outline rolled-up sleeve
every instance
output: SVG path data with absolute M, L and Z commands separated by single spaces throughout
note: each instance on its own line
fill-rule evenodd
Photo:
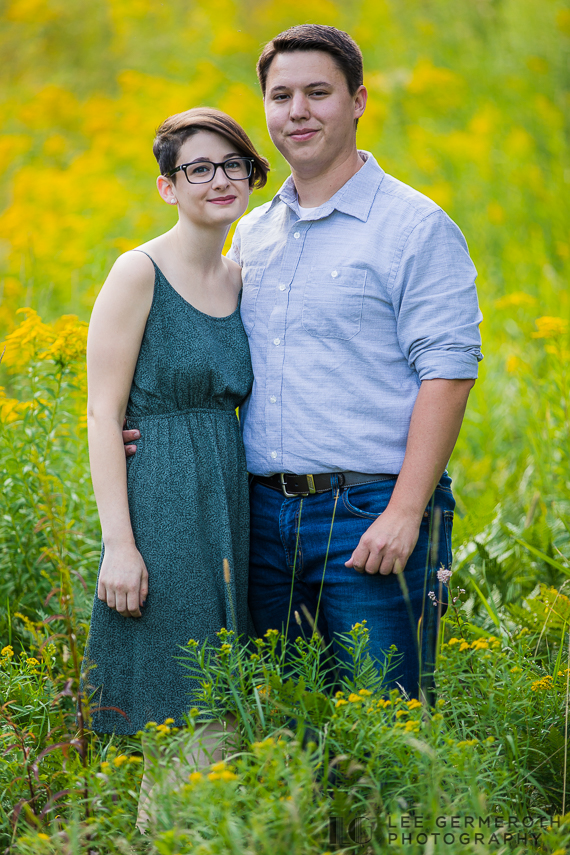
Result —
M 478 363 L 482 358 L 479 325 L 482 320 L 475 286 L 476 270 L 470 258 L 465 240 L 460 230 L 442 210 L 438 209 L 423 218 L 405 238 L 399 262 L 396 266 L 390 291 L 396 317 L 398 342 L 410 366 L 416 371 L 420 380 L 441 379 L 475 379 L 478 374 Z

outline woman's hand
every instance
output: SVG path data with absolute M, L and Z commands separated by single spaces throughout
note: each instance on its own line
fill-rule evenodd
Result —
M 143 559 L 134 544 L 106 548 L 99 576 L 98 589 L 98 598 L 125 617 L 140 618 L 142 609 L 148 593 L 148 573 Z

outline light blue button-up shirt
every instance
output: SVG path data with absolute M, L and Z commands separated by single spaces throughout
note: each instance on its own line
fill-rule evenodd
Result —
M 252 211 L 239 222 L 229 256 L 242 266 L 243 287 L 241 314 L 249 339 L 255 380 L 251 395 L 240 411 L 249 472 L 262 476 L 282 472 L 302 474 L 349 470 L 368 473 L 398 473 L 403 462 L 411 415 L 422 379 L 476 379 L 480 350 L 479 324 L 481 320 L 474 281 L 476 272 L 460 230 L 435 202 L 387 174 L 367 152 L 361 152 L 365 164 L 328 202 L 300 217 L 295 186 L 290 176 L 272 201 Z

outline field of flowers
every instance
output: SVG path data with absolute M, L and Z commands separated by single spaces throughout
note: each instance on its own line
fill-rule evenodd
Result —
M 378 852 L 429 853 L 570 852 L 570 776 L 568 752 L 570 657 L 570 328 L 570 161 L 568 154 L 570 91 L 570 7 L 561 0 L 311 0 L 174 0 L 161 4 L 142 0 L 6 0 L 1 11 L 0 253 L 0 422 L 0 851 L 34 853 L 272 853 Z M 318 643 L 310 638 L 297 652 L 296 679 L 285 681 L 276 637 L 259 640 L 257 653 L 245 652 L 229 638 L 219 652 L 188 649 L 188 658 L 201 657 L 207 702 L 237 714 L 242 740 L 234 759 L 203 774 L 186 772 L 173 784 L 166 771 L 194 730 L 177 734 L 168 723 L 151 723 L 143 737 L 162 759 L 155 772 L 161 791 L 155 828 L 143 839 L 133 829 L 141 762 L 141 740 L 94 740 L 75 715 L 80 658 L 87 631 L 100 537 L 89 476 L 85 431 L 85 339 L 91 304 L 115 256 L 172 226 L 173 212 L 156 196 L 152 133 L 165 116 L 202 103 L 218 106 L 242 122 L 272 166 L 268 186 L 253 196 L 252 205 L 272 198 L 288 171 L 268 139 L 254 68 L 262 44 L 286 26 L 307 21 L 332 24 L 351 32 L 363 49 L 370 101 L 358 131 L 360 147 L 372 151 L 384 169 L 436 199 L 462 228 L 478 270 L 485 357 L 450 468 L 458 505 L 454 534 L 453 607 L 444 620 L 438 664 L 439 702 L 434 710 L 377 694 L 365 660 L 366 627 L 354 628 L 355 678 L 338 697 L 328 697 L 317 674 Z

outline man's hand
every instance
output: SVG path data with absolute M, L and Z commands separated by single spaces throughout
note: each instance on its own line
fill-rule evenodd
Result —
M 372 524 L 361 538 L 358 545 L 344 566 L 351 567 L 360 572 L 365 571 L 370 574 L 380 573 L 382 575 L 387 575 L 393 572 L 397 574 L 403 571 L 418 539 L 421 520 L 414 515 L 407 517 L 400 513 L 395 513 L 388 507 Z
M 383 575 L 402 572 L 418 540 L 421 522 L 429 501 L 450 457 L 458 435 L 469 393 L 475 381 L 470 379 L 460 380 L 435 379 L 422 381 L 412 414 L 405 457 L 390 501 L 386 509 L 365 532 L 346 566 L 373 574 L 378 572 Z
M 136 453 L 137 449 L 136 445 L 128 444 L 140 439 L 140 430 L 125 430 L 126 418 L 123 423 L 123 429 L 122 434 L 126 457 L 132 456 Z
M 125 617 L 140 618 L 142 609 L 148 593 L 148 572 L 142 557 L 134 545 L 116 546 L 105 550 L 98 583 L 98 598 Z

